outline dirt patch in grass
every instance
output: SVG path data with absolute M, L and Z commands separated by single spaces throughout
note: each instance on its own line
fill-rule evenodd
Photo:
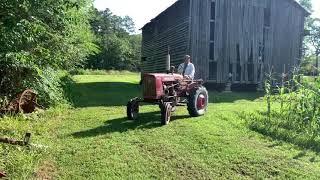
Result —
M 57 171 L 56 164 L 54 162 L 50 161 L 44 161 L 44 163 L 43 161 L 37 170 L 35 174 L 35 178 L 37 179 L 46 180 L 51 180 L 55 179 L 56 175 L 57 175 Z

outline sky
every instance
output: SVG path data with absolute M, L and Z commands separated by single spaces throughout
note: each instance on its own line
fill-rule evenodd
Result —
M 131 17 L 134 21 L 137 29 L 141 28 L 152 19 L 155 17 L 164 10 L 173 4 L 176 0 L 95 0 L 94 4 L 97 9 L 102 10 L 108 8 L 115 14 L 119 16 L 125 16 L 127 15 Z
M 119 16 L 125 16 L 127 15 L 131 17 L 134 21 L 136 25 L 137 30 L 141 28 L 152 19 L 158 15 L 160 13 L 173 4 L 176 0 L 135 0 L 137 1 L 131 0 L 95 0 L 94 4 L 97 9 L 102 10 L 108 8 L 115 14 Z M 313 2 L 313 7 L 314 11 L 313 16 L 316 17 L 320 18 L 320 0 L 312 0 Z
M 320 0 L 312 0 L 313 2 L 313 8 L 314 12 L 313 16 L 318 17 L 316 18 L 320 18 Z

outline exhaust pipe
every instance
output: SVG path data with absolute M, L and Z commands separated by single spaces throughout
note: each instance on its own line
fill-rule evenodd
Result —
M 168 71 L 169 72 L 171 68 L 171 64 L 170 66 L 171 62 L 171 57 L 169 53 L 166 57 L 166 71 Z
M 168 74 L 171 70 L 171 60 L 170 51 L 170 47 L 168 47 L 168 53 L 166 57 L 166 70 Z

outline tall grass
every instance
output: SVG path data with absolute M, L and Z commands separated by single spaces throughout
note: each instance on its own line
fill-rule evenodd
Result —
M 249 123 L 249 127 L 254 130 L 274 138 L 284 140 L 306 148 L 311 148 L 320 151 L 320 80 L 313 82 L 300 80 L 302 76 L 295 70 L 291 73 L 293 74 L 289 81 L 282 79 L 282 83 L 277 86 L 273 86 L 271 82 L 274 80 L 272 72 L 266 76 L 265 87 L 266 94 L 265 96 L 267 109 L 263 112 L 255 112 L 248 115 L 247 118 Z

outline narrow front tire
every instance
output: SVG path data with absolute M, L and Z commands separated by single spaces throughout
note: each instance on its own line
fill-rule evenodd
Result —
M 130 120 L 136 120 L 138 119 L 139 109 L 139 101 L 136 99 L 132 99 L 128 102 L 127 107 L 127 118 Z
M 170 103 L 166 102 L 167 103 L 164 103 L 160 105 L 161 107 L 161 124 L 163 125 L 167 125 L 169 124 L 171 119 L 172 107 Z

